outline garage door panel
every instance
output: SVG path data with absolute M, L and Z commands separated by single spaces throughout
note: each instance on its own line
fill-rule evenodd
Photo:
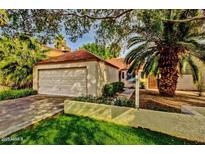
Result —
M 86 68 L 75 68 L 70 69 L 59 69 L 43 70 L 39 70 L 39 93 L 44 94 L 55 95 L 74 96 L 79 96 L 86 95 L 86 84 L 87 86 L 86 79 L 87 75 L 86 72 Z

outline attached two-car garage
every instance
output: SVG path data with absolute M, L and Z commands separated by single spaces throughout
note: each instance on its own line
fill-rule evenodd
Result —
M 65 68 L 63 69 L 51 69 L 39 70 L 39 88 L 38 90 L 40 94 L 59 95 L 67 95 L 69 92 L 69 96 L 85 96 L 86 94 L 86 84 L 87 86 L 86 80 L 86 76 L 87 76 L 86 72 L 86 68 Z
M 102 91 L 102 87 L 107 83 L 112 82 L 119 81 L 118 74 L 118 68 L 111 64 L 103 60 L 87 51 L 81 50 L 80 51 L 72 52 L 53 58 L 42 61 L 36 64 L 33 69 L 33 89 L 37 90 L 39 94 L 54 95 L 65 96 L 69 96 L 73 97 L 90 95 L 95 96 L 100 96 Z

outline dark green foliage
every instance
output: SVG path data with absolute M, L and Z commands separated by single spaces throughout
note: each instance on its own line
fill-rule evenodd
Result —
M 103 96 L 110 97 L 114 96 L 117 92 L 123 91 L 124 85 L 124 83 L 122 82 L 112 82 L 114 83 L 106 84 L 103 88 Z
M 148 144 L 146 145 L 154 144 L 163 145 L 170 144 L 168 145 L 177 144 L 181 145 L 186 144 L 197 144 L 197 143 L 184 140 L 180 139 L 167 135 L 151 131 L 146 129 L 140 128 L 133 128 L 114 124 L 83 117 L 67 115 L 58 115 L 58 116 L 42 121 L 37 124 L 8 136 L 10 138 L 19 138 L 23 140 L 17 141 L 12 141 L 2 142 L 0 139 L 0 144 L 11 145 L 11 144 L 16 145 L 77 145 L 124 145 L 122 144 L 131 145 L 141 144 L 139 145 Z
M 96 43 L 90 43 L 86 44 L 79 48 L 84 49 L 85 49 L 94 54 L 98 56 L 103 59 L 107 59 L 115 57 L 118 57 L 120 52 L 121 51 L 116 49 L 115 52 L 113 52 L 111 51 L 111 47 L 106 47 L 102 45 L 100 45 Z
M 131 107 L 135 107 L 135 102 L 126 98 L 116 98 L 115 102 L 114 100 L 114 105 L 120 106 Z
M 18 90 L 5 90 L 0 92 L 0 100 L 3 100 L 14 99 L 27 96 L 32 95 L 34 95 L 38 93 L 34 90 L 30 89 L 20 89 Z
M 86 96 L 83 96 L 75 98 L 75 100 L 85 102 L 95 103 L 104 104 L 111 105 L 122 106 L 131 107 L 135 107 L 135 102 L 131 100 L 129 100 L 126 98 L 118 98 L 108 97 L 100 96 L 102 97 Z
M 145 89 L 145 83 L 141 81 L 139 86 L 141 90 L 142 89 Z
M 80 96 L 82 97 L 78 97 L 74 99 L 78 101 L 89 102 L 94 103 L 105 104 L 109 104 L 110 105 L 113 99 L 111 98 L 101 96 L 101 97 L 87 96 Z

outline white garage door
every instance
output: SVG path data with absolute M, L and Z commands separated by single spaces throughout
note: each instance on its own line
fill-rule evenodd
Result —
M 39 87 L 38 92 L 41 94 L 57 95 L 68 96 L 81 96 L 86 95 L 86 68 L 71 68 L 67 69 L 55 69 L 43 70 L 39 70 Z

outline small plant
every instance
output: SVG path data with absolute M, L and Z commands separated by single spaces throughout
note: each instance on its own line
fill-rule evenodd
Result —
M 38 94 L 37 93 L 35 90 L 31 89 L 25 89 L 13 90 L 9 89 L 11 90 L 5 90 L 0 92 L 0 100 L 14 99 L 27 96 L 32 95 Z
M 120 106 L 131 107 L 135 107 L 135 102 L 131 100 L 124 98 L 116 98 L 115 102 L 114 100 L 114 105 Z
M 139 85 L 140 90 L 141 89 L 145 89 L 145 83 L 141 81 Z
M 122 82 L 112 82 L 114 83 L 106 84 L 103 88 L 103 93 L 102 91 L 103 95 L 103 96 L 108 97 L 112 97 L 118 92 L 123 91 L 124 85 L 124 83 Z

